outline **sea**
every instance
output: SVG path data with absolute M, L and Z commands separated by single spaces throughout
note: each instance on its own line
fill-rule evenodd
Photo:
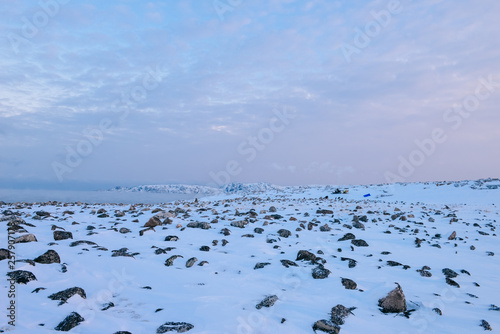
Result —
M 196 198 L 200 198 L 204 195 L 196 194 L 183 194 L 161 193 L 137 192 L 103 191 L 82 191 L 60 190 L 38 190 L 0 189 L 0 201 L 7 203 L 26 202 L 30 203 L 54 201 L 61 202 L 103 203 L 141 204 L 153 204 L 173 202 L 177 200 L 192 200 Z

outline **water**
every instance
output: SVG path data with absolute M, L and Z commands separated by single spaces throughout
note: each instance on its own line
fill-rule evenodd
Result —
M 158 193 L 136 192 L 87 191 L 46 190 L 30 190 L 8 189 L 0 189 L 0 200 L 7 203 L 24 202 L 45 202 L 49 201 L 66 202 L 75 202 L 79 201 L 85 203 L 122 203 L 127 204 L 142 203 L 147 204 L 166 203 L 178 200 L 190 200 L 196 198 L 200 198 L 201 194 L 164 194 Z

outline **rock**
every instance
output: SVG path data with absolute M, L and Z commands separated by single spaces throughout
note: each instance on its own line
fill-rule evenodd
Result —
M 182 333 L 187 332 L 194 328 L 195 327 L 191 324 L 184 322 L 166 322 L 166 323 L 157 328 L 156 334 L 162 334 L 168 332 L 173 332 Z
M 68 246 L 73 247 L 83 244 L 85 244 L 94 246 L 98 246 L 97 245 L 95 242 L 83 240 L 78 240 L 80 241 L 75 241 L 73 242 Z
M 378 302 L 379 308 L 380 306 L 383 313 L 396 313 L 405 312 L 407 309 L 406 303 L 405 296 L 402 289 L 397 282 L 397 287 L 388 293 L 386 297 L 380 299 Z
M 337 240 L 339 241 L 352 240 L 356 238 L 354 234 L 350 233 L 347 233 L 341 238 Z
M 183 258 L 183 256 L 179 255 L 174 255 L 170 257 L 166 260 L 165 265 L 166 266 L 171 266 L 173 265 L 173 261 L 178 258 Z
M 9 250 L 2 248 L 0 250 L 0 261 L 6 259 L 10 259 L 11 256 L 11 252 Z
M 269 208 L 269 212 L 273 213 L 276 212 L 277 212 L 277 211 L 276 207 L 272 206 Z
M 443 268 L 445 269 L 442 269 L 443 274 L 448 278 L 454 278 L 458 276 L 458 273 L 457 273 L 451 269 L 447 268 Z
M 17 270 L 7 273 L 7 277 L 8 275 L 10 279 L 13 279 L 16 283 L 21 284 L 26 284 L 30 281 L 37 280 L 34 274 L 28 271 L 22 270 Z
M 285 229 L 279 229 L 281 230 L 277 230 L 279 231 L 277 232 L 280 237 L 287 238 L 290 236 L 291 236 L 291 232 L 289 230 Z
M 442 316 L 442 311 L 438 308 L 433 308 L 432 311 L 433 311 L 439 315 Z
M 145 223 L 143 227 L 154 227 L 158 226 L 162 224 L 161 220 L 158 217 L 154 216 L 153 216 Z
M 291 267 L 289 266 L 293 266 L 297 267 L 298 265 L 294 262 L 290 260 L 283 259 L 279 261 L 281 262 L 281 264 L 287 268 Z
M 178 241 L 179 239 L 179 237 L 174 235 L 168 235 L 170 236 L 166 236 L 164 240 L 165 241 Z
M 268 265 L 272 264 L 268 262 L 263 262 L 265 263 L 258 263 L 254 266 L 254 270 L 257 269 L 261 269 Z
M 193 266 L 198 260 L 196 257 L 191 257 L 193 258 L 188 259 L 186 263 L 186 267 L 189 268 Z
M 256 309 L 261 309 L 262 307 L 266 307 L 268 308 L 274 305 L 278 298 L 276 295 L 270 295 L 263 299 L 260 303 L 256 305 Z
M 355 228 L 364 230 L 365 228 L 364 224 L 363 224 L 360 222 L 355 222 L 351 225 Z
M 61 322 L 55 327 L 55 330 L 60 331 L 68 331 L 77 326 L 86 319 L 81 317 L 78 313 L 74 312 L 73 312 L 69 315 Z
M 20 236 L 14 239 L 14 243 L 24 243 L 33 242 L 37 242 L 35 235 L 31 234 L 26 234 L 21 236 Z
M 454 287 L 460 288 L 460 285 L 456 282 L 448 277 L 446 277 L 446 283 L 451 286 L 456 286 Z
M 60 258 L 57 252 L 53 250 L 48 250 L 48 251 L 34 259 L 34 261 L 38 263 L 44 264 L 61 263 Z
M 402 264 L 398 262 L 389 260 L 388 262 L 387 260 L 387 265 L 392 266 L 390 267 L 398 266 L 402 266 Z
M 131 233 L 131 230 L 127 228 L 123 227 L 119 229 L 119 233 L 125 234 L 127 233 Z
M 341 257 L 341 261 L 348 261 L 348 266 L 349 268 L 353 268 L 356 267 L 357 263 L 357 261 L 356 260 L 344 257 Z
M 329 320 L 323 319 L 315 322 L 312 328 L 315 332 L 319 330 L 328 334 L 338 334 L 340 331 L 340 327 Z
M 328 224 L 323 224 L 325 225 L 320 226 L 320 231 L 323 232 L 328 232 L 332 230 L 331 227 L 328 226 Z
M 84 299 L 86 299 L 86 294 L 84 290 L 82 288 L 78 287 L 74 287 L 63 290 L 54 294 L 49 295 L 48 298 L 52 300 L 58 300 L 60 301 L 59 305 L 66 303 L 68 299 L 69 299 L 76 294 L 77 294 Z
M 211 228 L 211 225 L 209 223 L 205 222 L 192 222 L 187 224 L 187 227 L 192 228 L 198 228 L 202 229 L 207 230 Z
M 351 243 L 356 246 L 361 247 L 368 247 L 368 246 L 367 242 L 362 239 L 354 239 L 350 241 L 352 242 Z
M 316 213 L 317 214 L 322 214 L 326 215 L 329 214 L 333 214 L 333 211 L 331 210 L 323 209 L 319 209 L 321 210 L 317 210 Z
M 346 278 L 341 278 L 342 285 L 347 289 L 353 290 L 357 288 L 357 284 L 353 280 Z
M 313 262 L 317 259 L 316 255 L 308 251 L 304 250 L 300 250 L 297 255 L 296 261 L 304 260 Z
M 101 310 L 101 311 L 105 311 L 115 306 L 116 305 L 112 302 L 107 302 L 109 303 L 104 304 L 102 309 Z
M 348 308 L 340 304 L 339 304 L 332 308 L 331 313 L 331 322 L 339 326 L 344 324 L 344 319 L 349 316 L 356 307 L 354 307 Z
M 112 253 L 114 253 L 110 256 L 114 257 L 118 257 L 120 256 L 127 257 L 135 257 L 133 256 L 140 254 L 138 253 L 130 253 L 128 252 L 128 248 L 121 248 L 117 250 L 112 250 Z
M 228 244 L 229 243 L 226 239 L 222 239 L 222 246 L 224 246 Z
M 118 331 L 114 333 L 112 334 L 133 334 L 131 332 L 125 331 Z
M 325 268 L 324 267 L 323 265 L 319 265 L 319 266 L 313 269 L 312 272 L 312 277 L 315 279 L 324 279 L 328 277 L 331 272 L 331 271 Z
M 456 231 L 451 232 L 453 233 L 448 237 L 448 240 L 454 240 L 456 237 Z
M 200 251 L 204 251 L 206 252 L 210 251 L 210 247 L 205 245 L 206 246 L 201 246 L 200 249 Z
M 225 236 L 229 236 L 231 233 L 232 232 L 228 229 L 226 228 L 222 228 L 224 229 L 221 229 L 220 234 L 223 234 Z
M 484 330 L 487 330 L 492 331 L 492 328 L 489 323 L 485 320 L 481 320 L 480 326 L 484 328 Z
M 54 240 L 58 240 L 73 239 L 73 237 L 71 232 L 63 231 L 55 231 L 54 230 L 53 235 Z
M 264 231 L 264 229 L 262 228 L 258 228 L 258 227 L 254 229 L 254 232 L 258 234 L 262 234 Z
M 240 228 L 244 228 L 248 223 L 249 222 L 243 221 L 234 221 L 229 225 Z

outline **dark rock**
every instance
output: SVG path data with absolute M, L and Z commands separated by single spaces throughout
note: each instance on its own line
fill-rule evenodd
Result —
M 278 299 L 279 298 L 275 295 L 270 295 L 265 298 L 258 304 L 256 306 L 257 309 L 261 309 L 263 307 L 268 307 L 266 308 L 273 306 Z
M 264 231 L 264 229 L 262 228 L 258 228 L 258 227 L 254 229 L 254 232 L 258 234 L 262 234 Z
M 332 308 L 331 313 L 331 322 L 339 326 L 340 326 L 344 324 L 344 319 L 349 316 L 356 307 L 354 307 L 348 308 L 340 304 L 339 304 Z
M 40 287 L 35 289 L 30 293 L 38 293 L 39 291 L 46 290 L 46 288 L 42 287 Z
M 341 257 L 341 261 L 348 261 L 348 266 L 349 268 L 353 268 L 356 267 L 357 263 L 357 261 L 356 260 L 344 257 Z
M 287 268 L 291 267 L 289 266 L 293 266 L 297 267 L 298 265 L 294 262 L 290 260 L 285 259 L 281 259 L 283 260 L 280 260 L 281 264 Z
M 131 233 L 131 230 L 127 228 L 123 227 L 119 229 L 119 233 L 125 234 L 127 233 Z
M 265 263 L 258 263 L 254 266 L 254 270 L 257 269 L 261 269 L 268 265 L 272 264 L 268 262 L 263 262 Z
M 105 311 L 115 306 L 113 302 L 109 302 L 105 304 L 104 304 L 102 309 L 101 310 L 101 311 Z
M 279 229 L 281 230 L 277 230 L 279 231 L 277 232 L 280 237 L 287 238 L 290 236 L 291 236 L 291 232 L 289 230 L 285 229 Z
M 245 221 L 232 221 L 230 225 L 234 227 L 243 228 L 249 223 Z
M 254 238 L 254 235 L 252 234 L 244 234 L 240 237 Z
M 297 255 L 296 261 L 303 260 L 314 262 L 317 258 L 316 255 L 308 251 L 304 250 L 300 250 Z
M 61 263 L 60 258 L 57 252 L 53 250 L 48 250 L 48 251 L 34 259 L 34 261 L 38 263 L 44 264 Z
M 86 299 L 86 294 L 84 290 L 82 288 L 78 287 L 73 287 L 67 289 L 48 296 L 49 299 L 54 300 L 58 300 L 60 301 L 59 305 L 66 303 L 68 299 L 69 299 L 76 294 L 80 296 L 84 299 Z
M 7 273 L 7 276 L 11 279 L 15 280 L 16 283 L 21 284 L 26 284 L 30 281 L 37 280 L 34 274 L 28 271 L 22 270 L 18 270 Z
M 324 215 L 329 214 L 327 215 L 333 214 L 333 211 L 331 210 L 323 209 L 319 209 L 321 210 L 317 210 L 316 213 L 317 214 L 326 214 Z
M 83 240 L 78 240 L 80 241 L 75 241 L 73 242 L 68 246 L 73 247 L 83 244 L 85 244 L 94 246 L 98 245 L 95 242 Z
M 312 328 L 315 332 L 319 330 L 328 334 L 339 334 L 340 330 L 340 327 L 334 323 L 329 320 L 323 319 L 315 322 Z
M 224 229 L 221 229 L 220 234 L 223 234 L 225 236 L 229 236 L 231 233 L 232 232 L 228 229 L 226 228 L 222 228 Z
M 58 240 L 73 239 L 73 236 L 71 232 L 63 231 L 54 231 L 53 233 L 53 237 L 56 241 Z
M 153 216 L 145 223 L 143 227 L 154 227 L 162 225 L 162 223 L 160 219 L 156 216 Z
M 342 285 L 347 289 L 353 290 L 357 288 L 357 284 L 353 280 L 346 278 L 341 278 Z
M 273 213 L 276 212 L 277 212 L 277 211 L 276 207 L 272 206 L 269 208 L 269 212 Z
M 202 261 L 197 265 L 200 266 L 205 266 L 203 265 L 208 264 L 208 261 Z
M 368 246 L 367 242 L 362 239 L 354 239 L 350 241 L 352 242 L 351 243 L 356 246 L 359 247 L 366 247 Z
M 398 283 L 397 287 L 388 293 L 386 297 L 380 299 L 378 302 L 379 308 L 380 306 L 383 313 L 396 313 L 405 312 L 407 309 L 406 303 L 405 296 L 402 289 Z
M 448 237 L 448 240 L 454 240 L 456 237 L 456 231 L 451 232 L 453 233 Z
M 446 283 L 451 286 L 456 286 L 454 287 L 460 288 L 460 285 L 458 283 L 451 279 L 447 277 L 446 278 Z
M 166 266 L 171 266 L 173 265 L 173 261 L 178 258 L 183 258 L 183 256 L 179 255 L 174 255 L 170 257 L 166 260 L 165 265 Z
M 331 271 L 325 268 L 324 267 L 323 265 L 319 265 L 318 267 L 313 268 L 312 273 L 312 277 L 315 279 L 324 279 L 328 277 L 331 272 Z
M 73 312 L 69 315 L 61 322 L 55 327 L 55 330 L 60 331 L 68 331 L 77 326 L 82 322 L 84 321 L 84 317 L 83 319 L 78 313 L 74 312 Z
M 433 308 L 432 311 L 433 311 L 439 315 L 442 316 L 442 311 L 438 308 Z
M 210 251 L 210 247 L 205 245 L 200 247 L 200 251 L 204 251 L 206 252 Z
M 192 228 L 197 228 L 204 229 L 206 230 L 211 228 L 211 225 L 209 223 L 205 222 L 192 222 L 187 224 L 187 227 Z
M 112 250 L 112 257 L 117 257 L 121 256 L 126 257 L 135 257 L 133 256 L 140 254 L 138 253 L 130 253 L 128 252 L 128 248 L 121 248 L 117 250 Z
M 332 228 L 327 225 L 329 224 L 325 224 L 321 226 L 320 227 L 320 231 L 323 232 L 328 232 L 332 230 Z
M 196 257 L 191 257 L 193 258 L 188 259 L 186 263 L 186 267 L 189 268 L 193 266 L 198 260 Z
M 356 238 L 354 234 L 350 233 L 347 233 L 341 238 L 337 240 L 339 241 L 352 240 Z
M 365 227 L 364 224 L 363 224 L 360 222 L 356 222 L 352 223 L 352 225 L 353 227 L 359 229 L 363 229 L 364 231 Z
M 166 322 L 166 323 L 162 325 L 157 329 L 156 333 L 158 334 L 162 334 L 168 332 L 173 332 L 182 333 L 187 332 L 194 328 L 195 327 L 191 324 L 184 322 Z
M 166 236 L 164 240 L 165 241 L 178 241 L 179 239 L 179 237 L 174 235 L 168 235 L 170 236 Z
M 480 326 L 484 328 L 484 330 L 487 330 L 492 331 L 492 328 L 489 323 L 485 320 L 481 320 Z
M 0 250 L 0 261 L 6 259 L 10 259 L 11 256 L 11 252 L 9 250 L 2 248 Z
M 229 243 L 226 239 L 222 239 L 222 246 L 224 246 L 228 244 Z
M 20 236 L 14 239 L 14 243 L 24 243 L 33 242 L 37 242 L 35 235 L 31 234 L 26 234 L 21 236 Z
M 442 269 L 443 274 L 448 278 L 454 278 L 458 276 L 458 273 L 457 273 L 451 269 L 447 268 L 443 268 L 445 269 Z
M 387 260 L 387 265 L 392 266 L 390 267 L 398 266 L 402 266 L 402 264 L 398 262 L 389 260 L 388 262 Z
M 491 304 L 489 310 L 496 311 L 500 311 L 500 307 L 497 306 L 493 304 Z
M 131 332 L 125 331 L 120 331 L 113 333 L 114 334 L 133 334 Z

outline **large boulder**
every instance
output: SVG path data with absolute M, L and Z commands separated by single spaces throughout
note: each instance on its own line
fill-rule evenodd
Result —
M 21 284 L 26 284 L 30 281 L 37 280 L 34 274 L 31 272 L 23 270 L 17 270 L 7 273 L 7 277 L 8 275 L 10 279 L 13 279 L 16 283 Z
M 397 287 L 388 293 L 386 297 L 380 299 L 378 302 L 382 312 L 385 313 L 396 313 L 405 312 L 407 309 L 405 296 L 402 289 L 397 282 Z
M 48 250 L 48 251 L 34 259 L 34 261 L 38 263 L 44 264 L 61 263 L 60 258 L 57 252 L 53 250 Z
M 14 243 L 24 243 L 33 242 L 37 242 L 35 235 L 31 234 L 26 234 L 21 236 L 20 236 L 14 239 Z
M 63 231 L 54 231 L 53 234 L 54 240 L 58 240 L 73 239 L 72 233 L 71 232 Z
M 68 331 L 77 326 L 82 322 L 84 321 L 84 318 L 79 315 L 78 313 L 74 312 L 73 312 L 69 315 L 61 322 L 55 327 L 55 330 L 60 331 Z
M 58 300 L 60 301 L 59 305 L 66 303 L 68 299 L 69 299 L 76 294 L 83 298 L 84 299 L 86 299 L 86 294 L 84 290 L 82 288 L 78 287 L 73 287 L 58 292 L 50 295 L 47 297 L 53 300 Z

